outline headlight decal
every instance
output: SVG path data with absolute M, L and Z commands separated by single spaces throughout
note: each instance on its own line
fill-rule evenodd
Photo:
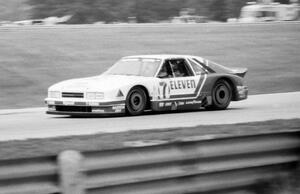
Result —
M 48 97 L 51 98 L 61 98 L 61 92 L 57 91 L 48 91 Z
M 89 99 L 93 100 L 98 99 L 104 99 L 104 93 L 102 92 L 87 92 L 86 94 L 86 98 Z

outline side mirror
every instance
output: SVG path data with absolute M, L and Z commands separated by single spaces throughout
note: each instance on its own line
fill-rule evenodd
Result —
M 161 72 L 158 74 L 158 78 L 164 79 L 162 78 L 168 78 L 168 74 L 165 72 Z

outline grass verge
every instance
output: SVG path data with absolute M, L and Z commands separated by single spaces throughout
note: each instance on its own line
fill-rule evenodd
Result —
M 111 25 L 97 26 L 88 26 L 80 28 L 65 27 L 53 28 L 26 28 L 0 29 L 0 108 L 16 108 L 38 106 L 44 106 L 43 100 L 47 94 L 47 88 L 56 82 L 71 78 L 84 77 L 100 74 L 122 56 L 141 54 L 157 54 L 166 53 L 199 55 L 228 66 L 246 67 L 250 70 L 245 78 L 251 94 L 300 91 L 300 57 L 299 52 L 300 24 L 271 23 L 267 25 L 240 25 L 216 25 L 212 24 L 186 25 L 154 25 L 149 27 L 143 26 L 115 26 Z

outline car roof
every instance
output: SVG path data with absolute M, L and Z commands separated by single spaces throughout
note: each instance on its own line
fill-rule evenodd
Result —
M 137 55 L 122 57 L 125 58 L 149 58 L 160 59 L 165 60 L 163 59 L 178 58 L 191 58 L 198 57 L 196 58 L 201 58 L 203 57 L 189 55 L 185 55 L 169 54 L 157 54 L 155 55 Z

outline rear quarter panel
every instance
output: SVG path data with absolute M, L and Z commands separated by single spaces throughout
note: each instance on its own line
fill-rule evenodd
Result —
M 206 82 L 203 87 L 202 94 L 206 96 L 210 96 L 212 95 L 212 91 L 215 84 L 218 80 L 223 79 L 227 81 L 231 86 L 233 92 L 233 96 L 232 100 L 234 101 L 237 100 L 237 93 L 236 86 L 242 86 L 244 83 L 243 79 L 241 77 L 234 75 L 228 74 L 214 73 L 210 73 L 212 74 L 208 74 Z

